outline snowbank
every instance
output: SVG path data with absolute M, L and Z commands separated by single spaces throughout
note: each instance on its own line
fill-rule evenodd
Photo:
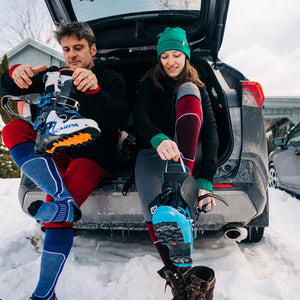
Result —
M 195 240 L 194 255 L 195 264 L 211 266 L 215 271 L 217 280 L 214 300 L 274 300 L 299 299 L 300 291 L 299 281 L 300 267 L 299 259 L 300 247 L 299 243 L 300 235 L 298 230 L 300 211 L 300 204 L 299 200 L 280 190 L 270 189 L 270 225 L 265 231 L 265 235 L 261 243 L 251 245 L 245 244 L 239 244 L 226 240 L 218 233 L 208 234 Z M 164 293 L 164 282 L 155 272 L 163 266 L 147 233 L 132 233 L 123 235 L 118 232 L 84 232 L 75 238 L 72 250 L 58 283 L 56 290 L 59 300 L 68 300 L 84 299 L 95 300 L 157 300 L 172 299 L 170 288 Z M 0 189 L 1 193 L 0 212 L 0 300 L 23 300 L 28 298 L 34 289 L 38 279 L 39 266 L 43 235 L 35 221 L 22 212 L 17 199 L 17 192 L 19 179 L 0 179 Z

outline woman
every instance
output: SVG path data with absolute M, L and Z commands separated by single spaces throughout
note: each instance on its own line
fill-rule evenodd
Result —
M 192 226 L 190 220 L 190 215 L 185 208 L 162 206 L 157 209 L 152 216 L 149 210 L 149 205 L 162 191 L 163 178 L 162 173 L 167 161 L 178 162 L 181 158 L 189 171 L 197 181 L 199 188 L 199 196 L 212 193 L 212 180 L 217 168 L 217 158 L 218 138 L 215 120 L 209 98 L 195 68 L 190 65 L 190 50 L 184 29 L 178 27 L 168 28 L 158 35 L 157 52 L 158 61 L 154 68 L 147 72 L 139 89 L 133 115 L 134 125 L 141 141 L 142 150 L 138 154 L 135 171 L 137 187 L 148 230 L 165 266 L 158 272 L 167 282 L 171 286 L 174 299 L 205 299 L 212 299 L 215 280 L 213 269 L 205 267 L 192 267 Z M 216 204 L 212 196 L 205 199 L 207 212 Z M 201 150 L 201 158 L 195 162 L 197 148 Z M 201 209 L 203 204 L 201 200 L 198 205 Z M 174 242 L 175 235 L 179 237 Z M 169 234 L 165 234 L 168 230 Z

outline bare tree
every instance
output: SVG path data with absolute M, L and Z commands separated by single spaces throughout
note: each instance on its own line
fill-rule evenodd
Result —
M 158 0 L 159 5 L 164 9 L 182 9 L 186 10 L 191 9 L 200 9 L 200 1 L 198 0 Z
M 54 26 L 49 13 L 43 0 L 36 1 L 28 0 L 17 0 L 5 1 L 1 0 L 0 3 L 1 7 L 0 30 L 1 42 L 4 48 L 10 49 L 27 38 L 31 38 L 45 43 L 51 46 L 55 46 L 55 42 L 53 36 L 53 30 Z

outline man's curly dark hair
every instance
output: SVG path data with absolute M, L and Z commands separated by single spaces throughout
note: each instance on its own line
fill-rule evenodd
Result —
M 65 25 L 63 21 L 62 23 L 56 25 L 56 29 L 54 32 L 55 37 L 59 44 L 60 44 L 63 37 L 68 36 L 75 35 L 78 39 L 79 40 L 83 39 L 83 38 L 87 40 L 89 47 L 96 43 L 96 39 L 93 31 L 90 26 L 86 23 L 76 21 L 76 22 L 69 23 Z

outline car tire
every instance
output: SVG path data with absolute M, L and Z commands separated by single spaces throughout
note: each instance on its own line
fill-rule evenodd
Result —
M 269 187 L 277 188 L 279 187 L 278 180 L 278 175 L 275 167 L 272 163 L 270 166 L 269 164 Z
M 264 234 L 264 231 L 265 227 L 247 227 L 248 235 L 246 239 L 242 240 L 243 243 L 256 243 L 260 242 Z

